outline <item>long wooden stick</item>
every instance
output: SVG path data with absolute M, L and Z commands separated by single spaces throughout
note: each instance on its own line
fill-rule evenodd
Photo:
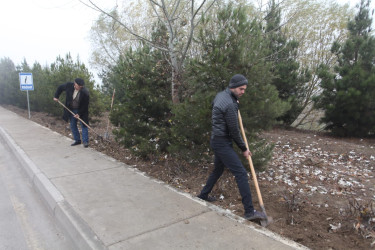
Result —
M 266 214 L 261 193 L 259 187 L 257 178 L 253 164 L 251 156 L 250 156 L 247 158 L 249 163 L 251 172 L 256 190 L 260 206 L 263 212 Z M 241 131 L 243 139 L 245 143 L 247 148 L 249 149 L 249 148 L 243 125 L 242 118 L 239 110 L 238 112 L 238 118 Z

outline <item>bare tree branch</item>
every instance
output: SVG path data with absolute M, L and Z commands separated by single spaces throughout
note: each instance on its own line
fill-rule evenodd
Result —
M 169 51 L 166 48 L 159 46 L 148 39 L 139 35 L 134 32 L 126 25 L 121 22 L 118 18 L 111 14 L 105 11 L 99 7 L 90 0 L 88 1 L 95 7 L 97 11 L 99 11 L 104 14 L 110 17 L 115 21 L 117 22 L 129 32 L 129 33 L 137 38 L 146 42 L 152 46 L 163 51 Z
M 161 8 L 162 8 L 161 4 L 160 6 L 158 2 L 157 4 L 157 2 L 153 0 L 148 0 L 155 5 L 160 7 Z
M 175 6 L 172 6 L 173 12 L 171 15 L 171 17 L 175 17 L 176 12 L 179 6 L 180 6 L 180 2 L 182 1 L 179 0 L 174 3 L 176 3 Z

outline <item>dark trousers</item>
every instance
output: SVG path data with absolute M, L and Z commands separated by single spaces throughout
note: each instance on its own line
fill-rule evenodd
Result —
M 212 191 L 213 187 L 222 174 L 225 166 L 229 169 L 234 176 L 238 186 L 239 191 L 241 195 L 245 213 L 253 213 L 254 210 L 250 188 L 248 181 L 248 177 L 247 172 L 233 148 L 232 142 L 229 138 L 221 137 L 213 137 L 210 143 L 213 150 L 215 158 L 214 163 L 214 168 L 200 194 L 201 197 L 208 197 L 208 194 Z

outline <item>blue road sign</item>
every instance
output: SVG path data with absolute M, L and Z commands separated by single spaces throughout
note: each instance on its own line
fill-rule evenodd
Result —
M 34 90 L 33 80 L 32 73 L 19 73 L 20 85 L 20 90 L 23 91 L 27 91 Z

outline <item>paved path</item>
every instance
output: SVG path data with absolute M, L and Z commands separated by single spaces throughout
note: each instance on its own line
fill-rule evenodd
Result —
M 76 243 L 78 249 L 268 249 L 307 249 L 302 246 L 223 210 L 218 207 L 195 198 L 188 194 L 180 192 L 163 183 L 148 177 L 131 167 L 92 149 L 80 146 L 70 147 L 71 139 L 50 130 L 1 107 L 0 108 L 0 136 L 20 162 L 36 189 L 45 201 L 50 212 Z

